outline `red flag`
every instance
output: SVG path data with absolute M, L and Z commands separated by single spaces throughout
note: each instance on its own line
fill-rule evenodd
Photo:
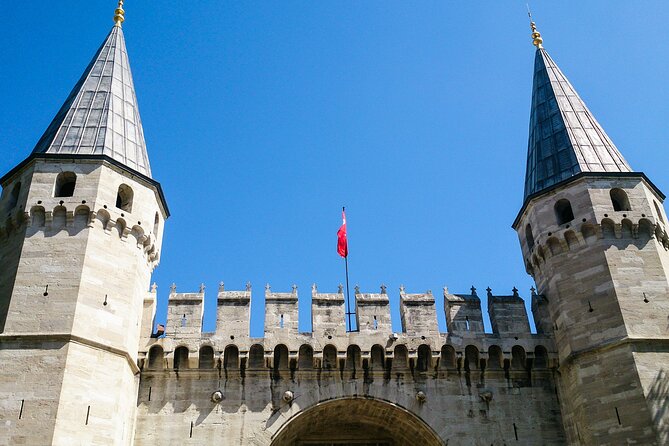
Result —
M 338 240 L 337 245 L 337 251 L 340 256 L 346 258 L 348 254 L 347 240 L 346 219 L 345 212 L 343 208 L 342 212 L 342 216 L 343 222 L 337 233 Z

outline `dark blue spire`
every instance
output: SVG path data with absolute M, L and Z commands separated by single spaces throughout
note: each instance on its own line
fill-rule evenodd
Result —
M 526 173 L 524 198 L 548 188 L 581 172 L 630 172 L 631 168 L 564 75 L 546 51 L 541 47 L 536 50 Z

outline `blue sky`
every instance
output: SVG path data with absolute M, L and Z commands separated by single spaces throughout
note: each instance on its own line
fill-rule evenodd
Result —
M 398 288 L 403 283 L 409 292 L 435 291 L 441 329 L 445 329 L 441 288 L 464 294 L 474 284 L 483 298 L 487 285 L 498 295 L 518 287 L 525 298 L 533 281 L 524 271 L 516 234 L 510 226 L 522 203 L 534 50 L 531 44 L 525 1 L 431 2 L 372 1 L 366 2 L 238 2 L 203 0 L 192 3 L 126 1 L 125 33 L 154 177 L 162 183 L 173 215 L 166 225 L 161 264 L 154 275 L 160 293 L 159 319 L 165 319 L 165 300 L 172 281 L 180 291 L 195 291 L 201 282 L 207 285 L 205 328 L 214 328 L 217 283 L 225 281 L 227 289 L 242 289 L 248 280 L 254 285 L 251 334 L 261 336 L 264 284 L 270 282 L 274 291 L 288 291 L 294 282 L 300 289 L 300 330 L 309 331 L 310 285 L 316 281 L 320 290 L 333 292 L 344 279 L 344 266 L 335 249 L 342 204 L 348 209 L 351 284 L 375 293 L 383 282 L 389 287 L 394 328 L 399 331 Z M 669 66 L 669 3 L 665 1 L 532 1 L 533 12 L 546 47 L 634 169 L 644 172 L 667 193 L 669 90 L 665 87 Z M 71 1 L 65 2 L 15 2 L 3 11 L 0 128 L 0 171 L 5 172 L 27 157 L 112 25 L 114 1 Z

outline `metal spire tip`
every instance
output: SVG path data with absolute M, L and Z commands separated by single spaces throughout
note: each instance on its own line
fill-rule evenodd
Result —
M 119 0 L 118 3 L 116 10 L 115 8 L 114 18 L 115 26 L 121 27 L 123 22 L 125 21 L 124 13 L 125 13 L 124 9 L 123 8 L 124 1 L 123 0 Z

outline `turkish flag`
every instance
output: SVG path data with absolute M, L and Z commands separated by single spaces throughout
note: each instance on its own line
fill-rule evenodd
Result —
M 346 219 L 345 212 L 343 208 L 342 213 L 342 218 L 343 222 L 337 233 L 338 240 L 337 245 L 337 251 L 340 256 L 346 258 L 348 254 L 347 240 Z

